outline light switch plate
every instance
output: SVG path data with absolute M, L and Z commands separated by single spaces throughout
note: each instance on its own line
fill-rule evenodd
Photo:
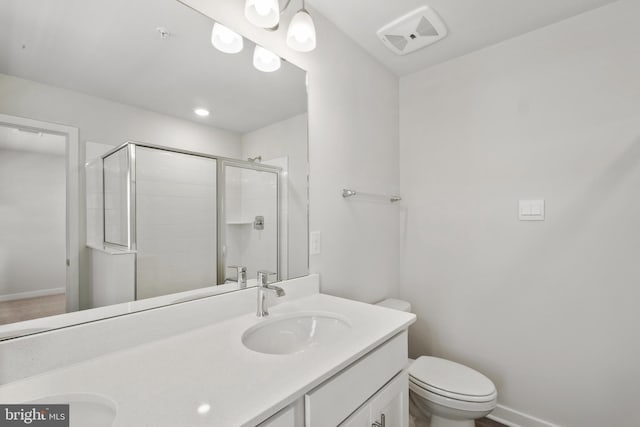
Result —
M 312 255 L 317 255 L 321 253 L 321 235 L 320 231 L 315 231 L 310 233 L 309 246 L 309 254 Z
M 541 199 L 537 200 L 519 200 L 519 219 L 523 221 L 545 221 L 545 201 Z

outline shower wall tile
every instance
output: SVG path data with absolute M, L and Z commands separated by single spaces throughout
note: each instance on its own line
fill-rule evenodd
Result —
M 137 267 L 137 298 L 139 299 L 211 286 L 217 284 L 216 163 L 213 159 L 138 147 L 136 153 L 136 201 Z

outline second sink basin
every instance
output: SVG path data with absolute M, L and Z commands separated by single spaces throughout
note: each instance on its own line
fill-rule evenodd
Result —
M 110 399 L 100 395 L 88 393 L 75 393 L 69 394 L 52 395 L 28 402 L 34 404 L 69 404 L 70 418 L 69 416 L 70 427 L 109 427 L 112 425 L 117 413 L 117 406 L 115 402 Z
M 248 329 L 242 336 L 242 342 L 248 348 L 257 352 L 269 354 L 288 354 L 297 353 L 315 347 L 332 343 L 342 336 L 351 328 L 347 319 L 336 314 L 320 312 L 312 312 L 310 313 L 298 313 L 275 316 L 267 321 L 258 324 Z

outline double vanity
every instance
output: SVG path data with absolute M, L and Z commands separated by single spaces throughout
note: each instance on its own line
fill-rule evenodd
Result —
M 407 348 L 407 328 L 415 319 L 414 315 L 319 293 L 319 276 L 311 275 L 278 284 L 287 295 L 277 299 L 274 292 L 265 292 L 270 314 L 263 317 L 256 316 L 256 289 L 252 288 L 213 298 L 206 298 L 124 316 L 1 342 L 0 353 L 13 356 L 0 370 L 4 384 L 0 388 L 0 403 L 71 403 L 71 425 L 122 426 L 266 426 L 273 427 L 306 426 L 404 426 L 408 425 Z M 5 370 L 19 367 L 21 357 L 30 360 L 29 370 L 22 378 Z M 51 346 L 59 346 L 48 355 L 42 353 Z M 130 345 L 135 335 L 137 344 Z
M 71 426 L 271 426 L 407 426 L 407 329 L 414 315 L 320 294 L 318 276 L 309 275 L 309 126 L 308 75 L 297 63 L 309 64 L 302 54 L 282 58 L 224 25 L 238 9 L 230 3 L 165 0 L 117 0 L 75 3 L 73 15 L 63 4 L 44 9 L 31 2 L 13 0 L 1 7 L 3 40 L 16 41 L 5 51 L 8 68 L 0 70 L 0 87 L 6 88 L 0 107 L 0 128 L 20 136 L 21 164 L 16 158 L 9 166 L 25 175 L 2 184 L 16 196 L 11 218 L 0 222 L 0 232 L 13 237 L 0 240 L 0 253 L 10 255 L 0 269 L 0 301 L 10 301 L 13 307 L 0 326 L 0 406 L 13 403 L 70 404 Z M 241 49 L 232 54 L 211 41 L 222 27 L 240 41 Z M 51 152 L 56 152 L 59 169 L 44 176 L 43 164 L 51 165 Z M 44 200 L 61 213 L 48 215 L 32 200 Z M 256 59 L 266 55 L 275 66 L 265 70 Z M 36 40 L 55 40 L 56 52 Z M 100 62 L 91 59 L 96 46 L 100 46 Z M 21 40 L 30 40 L 27 56 Z M 118 64 L 115 73 L 102 64 Z M 30 302 L 31 310 L 19 309 Z

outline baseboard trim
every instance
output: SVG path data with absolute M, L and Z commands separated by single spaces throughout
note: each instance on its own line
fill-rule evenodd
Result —
M 509 427 L 560 427 L 560 426 L 533 416 L 502 405 L 497 405 L 491 414 L 486 417 L 488 418 L 505 425 Z
M 47 296 L 61 294 L 65 294 L 65 287 L 59 288 L 53 288 L 35 291 L 31 291 L 11 294 L 0 295 L 0 302 L 12 301 L 16 300 Z

